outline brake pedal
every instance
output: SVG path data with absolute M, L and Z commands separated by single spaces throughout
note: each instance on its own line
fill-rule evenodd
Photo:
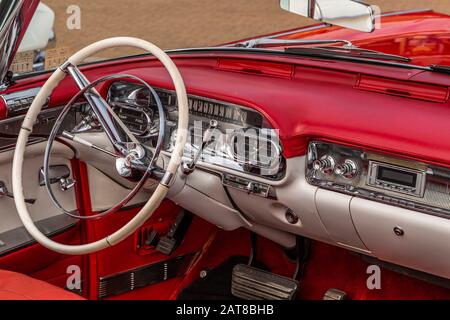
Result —
M 192 220 L 192 215 L 188 212 L 183 210 L 178 215 L 175 221 L 171 227 L 167 235 L 160 238 L 158 243 L 155 249 L 166 255 L 170 255 L 178 248 L 186 234 L 188 230 Z
M 325 294 L 323 298 L 323 300 L 345 300 L 347 299 L 347 295 L 346 292 L 336 289 L 329 289 Z
M 237 297 L 246 300 L 293 300 L 298 288 L 298 282 L 290 278 L 278 275 L 259 269 L 242 264 L 238 264 L 233 268 L 232 277 L 232 294 Z

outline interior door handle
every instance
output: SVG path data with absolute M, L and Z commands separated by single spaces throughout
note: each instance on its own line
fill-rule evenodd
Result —
M 50 184 L 59 183 L 61 191 L 66 191 L 74 186 L 76 182 L 74 179 L 70 178 L 71 172 L 67 165 L 56 165 L 50 166 L 48 172 Z M 46 182 L 45 181 L 44 168 L 41 168 L 39 174 L 39 186 L 45 186 Z
M 71 173 L 69 167 L 66 165 L 52 165 L 54 166 L 50 166 L 48 172 L 50 184 L 52 184 L 57 183 L 61 181 L 61 179 L 65 179 L 69 178 Z M 45 186 L 46 182 L 45 184 L 44 168 L 41 168 L 39 172 L 39 185 L 41 186 Z
M 8 191 L 6 186 L 4 182 L 2 181 L 0 181 L 0 197 L 4 197 L 5 196 L 9 198 L 14 199 L 14 195 Z M 25 202 L 29 204 L 34 204 L 36 201 L 36 199 L 25 199 Z

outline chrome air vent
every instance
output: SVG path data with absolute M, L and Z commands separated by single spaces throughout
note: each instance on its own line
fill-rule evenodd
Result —
M 195 254 L 186 254 L 188 255 L 181 256 L 159 263 L 149 265 L 113 275 L 100 278 L 99 285 L 99 290 L 98 297 L 102 298 L 127 292 L 149 285 L 184 275 L 193 261 Z
M 34 88 L 15 92 L 2 95 L 1 97 L 4 101 L 6 105 L 8 113 L 8 116 L 13 116 L 22 114 L 26 113 L 34 100 L 36 96 L 39 92 L 41 87 Z M 43 108 L 46 108 L 49 101 L 49 97 L 46 103 Z

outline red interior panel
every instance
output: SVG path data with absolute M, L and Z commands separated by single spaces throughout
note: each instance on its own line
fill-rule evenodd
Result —
M 2 257 L 0 257 L 0 270 L 8 270 L 29 275 L 38 279 L 46 281 L 61 287 L 65 287 L 68 275 L 67 270 L 68 266 L 73 265 L 82 266 L 83 256 L 66 256 L 49 250 L 38 244 L 35 244 Z M 80 225 L 77 226 L 62 234 L 54 238 L 55 241 L 67 244 L 80 244 Z

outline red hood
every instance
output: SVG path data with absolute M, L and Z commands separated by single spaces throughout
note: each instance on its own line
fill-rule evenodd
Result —
M 324 25 L 320 25 L 288 31 L 271 37 L 278 39 L 343 39 L 352 41 L 356 45 L 363 48 L 381 51 L 385 53 L 400 55 L 413 59 L 412 64 L 427 66 L 433 64 L 450 65 L 450 16 L 443 14 L 436 13 L 430 10 L 425 10 L 406 13 L 399 13 L 385 14 L 381 19 L 381 29 L 376 30 L 372 33 L 365 33 L 339 27 L 335 26 L 328 27 Z

